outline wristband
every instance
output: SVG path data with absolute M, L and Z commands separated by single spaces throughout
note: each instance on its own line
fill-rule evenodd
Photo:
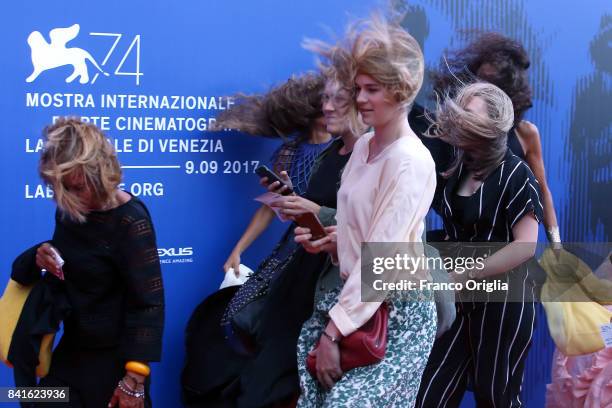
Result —
M 561 243 L 560 233 L 558 225 L 553 227 L 549 228 L 546 230 L 546 234 L 549 241 L 549 242 L 554 243 Z
M 150 367 L 147 365 L 143 363 L 134 361 L 130 361 L 126 363 L 125 367 L 126 371 L 145 376 L 145 377 L 149 376 L 150 372 Z

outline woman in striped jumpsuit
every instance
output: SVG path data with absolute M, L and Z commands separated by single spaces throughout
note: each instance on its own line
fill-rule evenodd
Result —
M 543 210 L 538 183 L 528 165 L 510 151 L 506 146 L 507 134 L 513 124 L 513 111 L 512 102 L 505 93 L 492 84 L 478 82 L 461 88 L 453 99 L 446 97 L 438 111 L 433 133 L 458 149 L 458 155 L 448 171 L 443 174 L 448 180 L 441 192 L 441 211 L 448 240 L 453 242 L 462 255 L 477 243 L 496 243 L 499 250 L 487 257 L 482 269 L 474 268 L 461 273 L 456 269 L 450 277 L 456 282 L 495 280 L 508 285 L 508 290 L 485 295 L 476 301 L 465 291 L 460 294 L 457 306 L 457 318 L 452 327 L 442 336 L 436 340 L 421 382 L 417 403 L 418 407 L 458 407 L 470 379 L 477 407 L 521 407 L 520 393 L 524 367 L 535 324 L 535 307 L 533 301 L 535 288 L 534 271 L 530 264 L 533 257 Z

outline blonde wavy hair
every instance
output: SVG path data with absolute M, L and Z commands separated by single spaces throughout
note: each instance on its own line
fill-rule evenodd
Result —
M 394 97 L 396 102 L 408 106 L 414 101 L 423 83 L 424 69 L 424 57 L 418 42 L 398 24 L 389 22 L 383 18 L 375 15 L 369 20 L 359 22 L 350 28 L 348 37 L 351 45 L 351 52 L 355 65 L 353 74 L 367 74 L 383 85 Z
M 319 65 L 328 66 L 334 78 L 345 87 L 353 88 L 353 100 L 356 75 L 365 74 L 370 76 L 384 87 L 403 108 L 408 109 L 416 97 L 423 83 L 424 71 L 424 57 L 418 42 L 397 23 L 389 21 L 380 15 L 375 13 L 369 20 L 360 20 L 350 25 L 344 39 L 333 45 L 328 44 L 320 40 L 308 39 L 303 42 L 304 48 L 314 52 L 326 61 Z
M 85 186 L 92 195 L 93 199 L 103 208 L 113 207 L 117 204 L 115 191 L 122 178 L 121 168 L 116 155 L 115 149 L 102 132 L 94 125 L 83 122 L 77 118 L 61 118 L 56 122 L 44 129 L 46 141 L 39 163 L 39 173 L 44 182 L 52 187 L 54 191 L 54 198 L 59 208 L 72 219 L 78 222 L 85 222 L 88 209 L 75 194 L 67 189 L 63 182 L 67 175 L 82 174 L 85 181 Z
M 445 177 L 450 177 L 462 162 L 474 174 L 476 179 L 483 180 L 498 166 L 507 150 L 507 134 L 513 125 L 514 113 L 512 101 L 504 91 L 492 84 L 484 82 L 477 82 L 461 86 L 453 98 L 446 94 L 443 99 L 437 106 L 436 119 L 428 131 L 428 136 L 441 138 L 458 149 L 457 155 L 448 170 L 441 174 Z M 487 109 L 487 117 L 466 110 L 467 106 L 474 97 L 482 98 Z

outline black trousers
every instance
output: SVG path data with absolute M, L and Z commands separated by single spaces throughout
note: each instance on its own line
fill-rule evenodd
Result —
M 427 408 L 458 407 L 470 382 L 478 408 L 498 408 L 521 407 L 520 394 L 526 357 L 530 346 L 535 324 L 536 308 L 533 302 L 515 303 L 488 303 L 464 303 L 458 304 L 457 318 L 452 327 L 435 342 L 422 378 L 416 407 Z
M 64 336 L 53 353 L 52 361 L 49 374 L 38 383 L 39 387 L 69 387 L 70 403 L 33 403 L 31 407 L 53 407 L 60 406 L 64 408 L 102 408 L 107 406 L 119 381 L 125 375 L 124 362 L 121 358 L 117 347 L 90 349 L 78 348 L 73 341 L 70 341 Z M 149 378 L 145 385 L 146 398 L 145 407 L 150 408 L 151 404 L 149 389 Z

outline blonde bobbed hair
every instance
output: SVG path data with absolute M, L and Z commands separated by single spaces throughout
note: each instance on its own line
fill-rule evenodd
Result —
M 112 208 L 118 203 L 115 192 L 122 178 L 121 168 L 116 155 L 115 149 L 102 132 L 92 124 L 86 123 L 77 118 L 60 118 L 53 124 L 44 129 L 44 134 L 46 141 L 39 163 L 39 173 L 44 182 L 52 187 L 54 192 L 54 198 L 62 212 L 76 222 L 85 222 L 88 209 L 75 194 L 67 189 L 63 183 L 66 176 L 83 174 L 85 185 L 100 208 Z

